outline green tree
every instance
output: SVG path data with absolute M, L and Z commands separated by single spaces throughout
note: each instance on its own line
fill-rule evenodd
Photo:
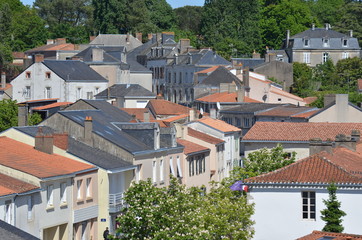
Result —
M 307 64 L 303 63 L 294 62 L 293 65 L 293 79 L 292 92 L 297 95 L 301 97 L 306 97 L 311 93 L 309 92 L 313 89 L 312 78 L 312 70 Z
M 153 185 L 150 180 L 133 184 L 127 191 L 125 195 L 125 200 L 127 203 L 127 207 L 124 212 L 118 219 L 120 227 L 117 231 L 121 235 L 120 239 L 212 239 L 250 239 L 254 233 L 251 227 L 254 222 L 249 219 L 253 213 L 253 205 L 248 204 L 245 196 L 239 192 L 231 191 L 228 186 L 223 184 L 215 185 L 211 188 L 209 193 L 203 193 L 200 189 L 194 188 L 186 188 L 178 183 L 177 179 L 171 178 L 170 187 L 157 188 Z
M 16 126 L 17 126 L 18 122 L 18 108 L 16 102 L 17 101 L 9 100 L 1 100 L 0 103 L 0 131 L 3 131 L 11 127 Z
M 296 152 L 289 153 L 285 152 L 281 144 L 278 144 L 277 146 L 271 149 L 264 148 L 253 152 L 248 154 L 248 157 L 244 161 L 243 165 L 246 172 L 252 173 L 256 176 L 265 173 L 270 172 L 293 163 L 295 160 Z
M 28 126 L 31 126 L 39 124 L 42 120 L 41 115 L 38 113 L 34 113 L 30 115 L 28 119 Z
M 174 9 L 175 15 L 176 15 L 176 19 L 177 27 L 181 30 L 185 31 L 189 31 L 195 34 L 195 35 L 199 33 L 200 31 L 201 18 L 202 14 L 202 9 L 204 8 L 197 6 L 186 6 Z
M 337 89 L 342 86 L 339 86 L 338 75 L 337 75 L 335 67 L 332 60 L 328 59 L 325 63 L 317 64 L 317 65 L 313 70 L 313 81 L 321 86 L 320 89 L 323 90 L 333 90 Z
M 355 90 L 357 86 L 357 80 L 362 78 L 362 59 L 361 59 L 357 57 L 353 57 L 355 58 L 351 58 L 343 59 L 338 61 L 335 68 L 337 76 L 338 76 L 338 84 L 342 89 L 342 87 L 349 92 L 351 91 L 355 91 Z
M 172 27 L 175 23 L 175 14 L 171 6 L 167 2 L 166 0 L 145 0 L 146 6 L 150 14 L 150 21 L 160 30 L 168 30 L 172 28 Z
M 316 0 L 318 1 L 310 0 L 312 1 L 308 1 L 313 16 L 317 18 L 319 23 L 321 24 L 328 23 L 334 26 L 336 22 L 340 20 L 343 14 L 341 10 L 345 3 L 345 1 L 343 0 Z
M 126 0 L 111 0 L 107 1 L 101 0 L 92 0 L 92 4 L 94 8 L 93 16 L 95 29 L 97 33 L 107 34 L 122 33 L 126 33 L 127 29 L 125 24 L 126 18 Z
M 340 219 L 347 214 L 344 211 L 340 210 L 341 204 L 337 199 L 336 194 L 337 188 L 335 184 L 331 183 L 328 187 L 329 196 L 328 200 L 323 200 L 324 204 L 326 205 L 326 209 L 322 210 L 321 213 L 322 214 L 321 219 L 326 222 L 326 224 L 322 230 L 322 231 L 329 232 L 335 232 L 339 233 L 343 232 L 344 228 L 342 225 L 342 221 L 344 220 Z

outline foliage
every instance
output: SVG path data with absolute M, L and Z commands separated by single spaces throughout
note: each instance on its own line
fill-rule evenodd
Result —
M 186 6 L 174 9 L 175 16 L 176 18 L 176 22 L 177 26 L 180 30 L 187 31 L 194 33 L 195 35 L 199 33 L 200 32 L 200 28 L 202 12 L 202 7 L 196 6 Z
M 17 101 L 9 100 L 1 100 L 0 103 L 0 131 L 3 131 L 11 127 L 16 126 L 17 126 L 18 122 L 18 108 L 16 102 Z
M 312 69 L 304 63 L 293 62 L 293 78 L 292 93 L 296 94 L 301 97 L 307 97 L 312 89 Z
M 220 239 L 224 238 L 235 239 L 248 239 L 252 237 L 253 233 L 251 227 L 253 223 L 250 218 L 254 211 L 253 206 L 247 203 L 246 197 L 238 192 L 232 191 L 225 185 L 213 185 L 209 193 L 202 194 L 201 190 L 196 188 L 185 188 L 185 186 L 179 184 L 177 179 L 171 178 L 169 187 L 158 188 L 153 185 L 150 180 L 133 184 L 126 192 L 125 199 L 127 203 L 127 207 L 122 215 L 117 219 L 120 223 L 120 227 L 117 231 L 120 235 L 120 239 Z
M 344 228 L 341 224 L 343 220 L 341 218 L 347 214 L 344 211 L 340 210 L 341 204 L 337 199 L 336 194 L 337 188 L 335 184 L 331 183 L 328 187 L 329 196 L 328 200 L 323 200 L 324 204 L 326 205 L 326 209 L 322 210 L 321 211 L 321 215 L 322 213 L 321 219 L 326 222 L 326 224 L 322 230 L 322 231 L 329 232 L 335 232 L 339 233 L 343 232 Z
M 336 89 L 338 82 L 337 80 L 338 78 L 335 67 L 331 59 L 328 59 L 325 63 L 317 64 L 317 65 L 313 70 L 313 81 L 319 83 L 321 86 L 321 90 L 332 90 Z
M 340 20 L 342 16 L 343 13 L 342 13 L 341 9 L 345 3 L 345 1 L 343 0 L 316 0 L 318 1 L 311 0 L 313 1 L 308 1 L 312 13 L 315 18 L 317 18 L 319 23 L 322 24 L 327 23 L 332 25 L 330 26 L 334 26 L 336 22 Z
M 270 172 L 293 163 L 295 160 L 296 152 L 288 153 L 284 152 L 282 145 L 278 144 L 277 146 L 271 149 L 264 148 L 259 150 L 248 154 L 248 157 L 244 161 L 243 165 L 246 172 L 250 172 L 256 174 L 254 175 L 259 175 L 265 173 Z
M 93 16 L 94 20 L 94 26 L 97 32 L 105 34 L 123 33 L 126 32 L 126 28 L 125 24 L 126 16 L 125 12 L 126 6 L 126 0 L 111 0 L 107 1 L 99 0 L 92 0 L 92 4 L 94 8 Z
M 350 58 L 339 60 L 336 65 L 335 71 L 338 76 L 338 86 L 343 89 L 343 88 L 349 92 L 350 90 L 354 91 L 356 89 L 357 85 L 357 80 L 362 78 L 362 59 L 361 59 L 357 57 L 353 57 L 355 58 Z
M 38 113 L 34 113 L 30 115 L 28 119 L 28 126 L 31 126 L 39 124 L 42 120 L 41 115 Z

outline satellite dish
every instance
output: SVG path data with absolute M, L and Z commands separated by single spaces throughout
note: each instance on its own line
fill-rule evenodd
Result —
M 220 102 L 217 102 L 216 105 L 218 110 L 220 110 L 221 109 Z

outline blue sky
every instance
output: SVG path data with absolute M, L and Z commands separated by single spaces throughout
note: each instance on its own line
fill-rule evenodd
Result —
M 173 8 L 177 8 L 180 7 L 187 5 L 196 6 L 202 6 L 204 4 L 204 0 L 166 0 Z M 22 1 L 24 5 L 32 5 L 34 1 L 35 0 L 20 0 Z

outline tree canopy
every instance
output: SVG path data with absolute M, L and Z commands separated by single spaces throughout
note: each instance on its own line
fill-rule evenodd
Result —
M 10 100 L 1 100 L 0 103 L 0 131 L 3 131 L 14 126 L 17 126 L 18 122 L 18 107 L 16 103 L 16 101 Z

